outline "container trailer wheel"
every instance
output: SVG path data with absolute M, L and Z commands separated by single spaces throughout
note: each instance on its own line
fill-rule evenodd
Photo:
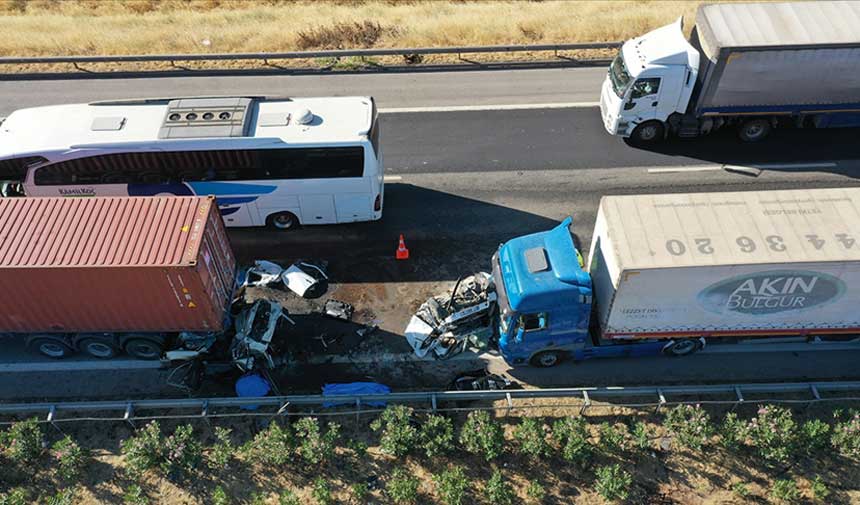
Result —
M 78 341 L 77 346 L 82 352 L 92 357 L 100 359 L 108 359 L 116 357 L 122 350 L 109 338 L 87 337 Z
M 739 126 L 738 133 L 739 138 L 744 142 L 757 142 L 762 140 L 768 136 L 771 130 L 771 125 L 768 119 L 757 118 L 745 121 Z
M 145 360 L 156 360 L 161 358 L 163 349 L 161 344 L 153 340 L 144 338 L 131 338 L 124 342 L 123 346 L 126 353 L 135 358 Z
M 673 341 L 663 348 L 663 352 L 671 356 L 676 356 L 678 357 L 692 354 L 702 348 L 703 346 L 701 339 L 681 339 Z
M 546 368 L 555 366 L 562 361 L 563 357 L 562 353 L 559 351 L 543 351 L 534 355 L 530 360 L 530 364 L 537 367 Z
M 51 337 L 37 337 L 32 339 L 28 343 L 29 347 L 36 350 L 43 355 L 55 359 L 60 359 L 65 358 L 73 354 L 74 350 L 66 343 L 59 339 Z

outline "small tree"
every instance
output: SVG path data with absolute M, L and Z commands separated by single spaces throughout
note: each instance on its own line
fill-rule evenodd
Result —
M 289 426 L 283 426 L 276 422 L 272 422 L 266 429 L 256 434 L 254 438 L 244 446 L 243 450 L 250 461 L 269 466 L 281 466 L 289 462 L 293 459 L 293 453 L 295 441 L 293 435 Z
M 212 492 L 211 499 L 213 505 L 228 505 L 232 502 L 223 487 L 219 485 Z
M 137 484 L 131 484 L 125 491 L 123 495 L 123 503 L 126 505 L 149 505 L 150 501 L 141 486 Z
M 75 505 L 76 488 L 67 488 L 59 491 L 55 494 L 51 496 L 45 501 L 45 505 Z
M 300 441 L 299 448 L 299 453 L 305 462 L 310 465 L 314 466 L 325 464 L 332 459 L 335 454 L 336 444 L 340 436 L 340 425 L 336 423 L 328 423 L 326 432 L 322 434 L 318 419 L 311 417 L 305 417 L 295 423 L 295 431 L 297 436 Z
M 630 474 L 622 470 L 618 464 L 597 467 L 596 474 L 596 480 L 595 487 L 598 493 L 607 501 L 626 500 L 629 494 L 629 489 L 632 483 L 632 478 Z
M 381 431 L 380 444 L 383 451 L 397 457 L 404 456 L 413 450 L 418 440 L 418 431 L 411 423 L 413 409 L 403 405 L 394 405 L 386 408 L 377 419 L 372 422 L 370 426 L 373 431 Z
M 682 446 L 697 450 L 701 450 L 703 446 L 707 444 L 714 431 L 709 415 L 698 405 L 678 405 L 667 413 L 664 423 L 668 431 L 673 434 L 675 438 Z
M 43 436 L 41 428 L 36 418 L 31 418 L 23 421 L 15 422 L 8 430 L 0 435 L 0 442 L 5 448 L 6 455 L 9 459 L 18 464 L 24 466 L 32 466 L 42 454 L 43 450 Z
M 460 437 L 460 441 L 468 452 L 482 456 L 488 461 L 496 458 L 501 455 L 504 444 L 504 434 L 501 426 L 492 419 L 487 411 L 474 411 L 469 413 L 466 421 L 462 427 Z
M 831 428 L 829 424 L 819 419 L 813 419 L 803 423 L 800 428 L 800 436 L 804 449 L 807 454 L 812 454 L 823 451 L 830 446 L 830 434 Z
M 60 477 L 67 481 L 75 481 L 81 476 L 88 460 L 88 452 L 80 447 L 70 436 L 66 435 L 65 437 L 55 443 L 52 447 L 51 454 L 57 466 L 57 472 Z
M 294 491 L 290 489 L 286 489 L 280 493 L 278 497 L 278 505 L 301 505 L 301 501 Z
M 616 425 L 611 425 L 606 422 L 602 422 L 599 427 L 599 440 L 600 446 L 606 453 L 614 453 L 622 450 L 624 445 L 625 437 L 624 431 Z
M 366 482 L 353 483 L 350 487 L 351 495 L 351 500 L 359 505 L 367 503 L 368 498 L 370 494 L 370 488 Z
M 218 471 L 226 469 L 232 460 L 235 454 L 235 447 L 231 439 L 232 430 L 221 427 L 215 427 L 215 436 L 216 440 L 211 449 L 207 458 L 207 464 L 210 469 Z
M 831 492 L 826 484 L 818 474 L 813 480 L 810 485 L 812 493 L 813 501 L 817 503 L 826 503 L 827 499 L 831 494 Z
M 839 420 L 834 427 L 831 442 L 834 448 L 841 454 L 847 457 L 855 458 L 860 457 L 860 411 L 851 410 L 845 419 L 840 413 L 835 415 Z
M 526 488 L 526 495 L 530 503 L 542 503 L 546 495 L 546 491 L 543 485 L 541 485 L 537 480 L 531 480 Z
M 518 442 L 520 452 L 529 457 L 536 459 L 549 456 L 551 452 L 551 448 L 547 440 L 546 428 L 544 424 L 537 419 L 529 417 L 523 417 L 515 428 L 513 434 L 514 439 Z
M 331 487 L 328 481 L 322 477 L 318 477 L 313 484 L 311 494 L 318 505 L 331 505 L 334 501 L 332 494 Z
M 652 429 L 644 421 L 638 420 L 634 424 L 631 433 L 633 441 L 633 445 L 637 448 L 644 451 L 651 447 L 651 439 L 653 435 Z
M 718 429 L 720 437 L 720 443 L 729 450 L 738 450 L 744 443 L 748 434 L 747 424 L 743 421 L 739 419 L 736 413 L 730 411 L 724 418 Z
M 0 505 L 27 505 L 31 503 L 30 494 L 28 490 L 22 487 L 15 487 L 4 493 L 0 493 Z
M 411 504 L 416 502 L 418 497 L 418 492 L 419 482 L 417 478 L 408 472 L 401 468 L 397 468 L 392 474 L 386 484 L 386 491 L 393 502 L 399 504 Z
M 422 425 L 420 433 L 420 440 L 422 448 L 428 458 L 433 458 L 447 454 L 453 451 L 455 438 L 453 422 L 447 417 L 436 415 L 430 415 Z
M 572 417 L 567 417 L 556 421 L 553 425 L 553 436 L 558 443 L 560 447 L 562 457 L 567 461 L 584 467 L 592 457 L 593 449 L 589 441 L 589 435 L 586 420 L 581 417 L 576 418 Z
M 464 505 L 466 496 L 469 486 L 469 481 L 462 466 L 455 466 L 449 468 L 434 476 L 433 479 L 436 485 L 436 489 L 442 503 L 446 505 Z
M 751 420 L 749 426 L 750 439 L 763 458 L 771 462 L 786 463 L 798 452 L 799 444 L 799 432 L 790 410 L 779 406 L 760 406 L 757 412 L 757 417 Z
M 202 446 L 193 432 L 193 428 L 189 423 L 176 428 L 175 432 L 164 440 L 163 460 L 159 463 L 163 473 L 169 476 L 181 478 L 196 470 L 202 458 Z
M 495 470 L 485 486 L 484 494 L 488 502 L 495 505 L 511 505 L 515 497 L 515 494 L 511 486 L 505 479 L 501 471 Z

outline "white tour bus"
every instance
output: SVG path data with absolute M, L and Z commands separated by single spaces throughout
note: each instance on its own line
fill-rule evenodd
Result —
M 5 196 L 86 196 L 215 195 L 227 226 L 268 226 L 285 230 L 300 225 L 342 223 L 381 219 L 383 202 L 383 168 L 376 108 L 372 97 L 271 98 L 267 97 L 196 97 L 192 98 L 130 100 L 40 107 L 18 110 L 0 122 L 0 178 Z

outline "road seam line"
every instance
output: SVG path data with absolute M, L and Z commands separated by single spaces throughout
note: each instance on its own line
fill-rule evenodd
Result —
M 440 112 L 490 111 L 542 109 L 583 108 L 599 107 L 599 102 L 567 102 L 563 103 L 540 103 L 518 104 L 464 105 L 413 107 L 387 108 L 380 108 L 378 112 L 384 114 L 403 113 Z

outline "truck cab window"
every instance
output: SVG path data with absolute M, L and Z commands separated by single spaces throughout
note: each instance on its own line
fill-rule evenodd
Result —
M 520 317 L 520 327 L 526 332 L 546 329 L 548 326 L 548 318 L 546 313 L 536 313 L 534 314 L 525 314 Z
M 631 98 L 634 99 L 656 94 L 659 90 L 660 78 L 646 78 L 637 80 L 634 84 L 631 91 Z

